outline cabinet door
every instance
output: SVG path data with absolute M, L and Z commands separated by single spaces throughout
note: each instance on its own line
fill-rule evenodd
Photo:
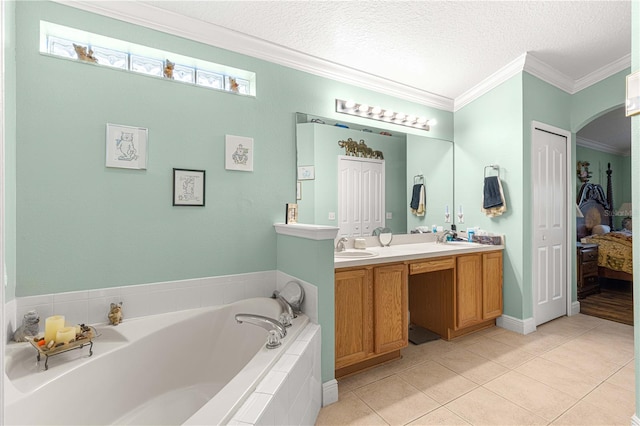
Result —
M 456 290 L 455 295 L 456 299 L 455 306 L 455 328 L 459 329 L 473 325 L 482 321 L 482 302 L 483 294 L 482 281 L 483 277 L 482 268 L 482 254 L 471 254 L 467 255 L 458 256 L 456 262 Z
M 408 288 L 407 265 L 392 265 L 390 266 L 378 267 L 374 269 L 374 328 L 375 332 L 374 345 L 376 354 L 385 353 L 403 348 L 408 345 Z
M 340 271 L 335 273 L 335 365 L 336 369 L 361 361 L 371 354 L 373 350 L 372 338 L 373 334 L 372 303 L 372 282 L 369 269 L 361 269 L 349 271 Z
M 492 319 L 501 315 L 503 306 L 503 263 L 502 252 L 490 252 L 482 255 L 483 261 L 483 319 Z

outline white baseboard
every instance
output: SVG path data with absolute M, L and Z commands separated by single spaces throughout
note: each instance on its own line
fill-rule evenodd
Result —
M 571 310 L 569 314 L 569 316 L 572 316 L 577 314 L 580 313 L 580 302 L 578 301 L 574 301 L 576 302 L 572 302 L 571 306 Z
M 528 334 L 536 331 L 536 327 L 535 322 L 533 318 L 528 318 L 523 320 L 519 319 L 506 315 L 502 315 L 496 319 L 496 325 L 502 328 L 521 334 Z
M 333 379 L 323 383 L 323 387 L 322 404 L 323 407 L 331 404 L 338 401 L 338 384 L 337 380 Z

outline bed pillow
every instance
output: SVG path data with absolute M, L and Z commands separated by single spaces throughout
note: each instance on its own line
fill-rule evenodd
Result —
M 607 225 L 595 225 L 592 229 L 592 235 L 600 235 L 605 234 L 610 232 L 610 227 Z

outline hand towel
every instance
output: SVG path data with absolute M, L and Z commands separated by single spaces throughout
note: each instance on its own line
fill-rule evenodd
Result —
M 423 184 L 414 185 L 413 191 L 413 195 L 412 200 L 410 205 L 412 214 L 419 216 L 424 216 L 426 212 L 426 197 L 425 188 Z M 417 202 L 413 201 L 417 198 Z M 417 191 L 417 197 L 415 196 Z
M 500 179 L 494 176 L 493 177 L 485 178 L 485 191 L 483 191 L 483 200 L 481 210 L 487 217 L 496 217 L 501 215 L 507 211 L 507 209 L 503 191 Z M 491 178 L 495 178 L 489 185 L 491 188 L 487 192 L 487 179 Z M 497 187 L 497 197 L 493 193 L 496 189 L 495 184 Z M 491 198 L 491 201 L 487 202 L 487 197 Z M 492 204 L 494 205 L 487 208 L 485 206 Z
M 424 186 L 421 184 L 416 184 L 413 186 L 412 193 L 412 198 L 410 204 L 411 209 L 417 210 L 419 205 L 419 200 L 421 189 Z

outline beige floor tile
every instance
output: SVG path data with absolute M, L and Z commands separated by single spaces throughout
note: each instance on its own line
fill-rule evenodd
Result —
M 579 399 L 551 387 L 529 377 L 514 371 L 511 371 L 485 384 L 484 387 L 488 389 L 523 408 L 535 413 L 548 421 L 552 421 L 576 403 Z
M 634 356 L 633 340 L 629 341 L 625 338 L 621 339 L 610 335 L 606 336 L 594 336 L 590 331 L 562 345 L 568 350 L 571 350 L 588 355 L 597 360 L 604 361 L 620 366 L 626 365 Z
M 585 397 L 582 401 L 592 404 L 599 407 L 604 411 L 608 411 L 614 414 L 622 415 L 631 418 L 635 412 L 635 392 L 623 388 L 606 382 L 604 382 Z
M 482 384 L 494 379 L 499 376 L 509 371 L 509 369 L 497 363 L 465 349 L 459 349 L 437 356 L 434 360 L 444 366 L 460 374 L 478 384 Z
M 633 361 L 630 361 L 627 365 L 622 368 L 617 372 L 607 379 L 605 383 L 608 383 L 622 388 L 626 390 L 631 392 L 635 392 L 635 371 Z
M 510 369 L 512 369 L 535 357 L 536 356 L 516 347 L 488 338 L 489 339 L 484 339 L 466 347 L 466 350 L 470 351 L 500 364 Z
M 540 356 L 540 357 L 556 363 L 581 372 L 586 375 L 593 377 L 601 381 L 609 377 L 619 369 L 620 364 L 597 357 L 594 352 L 598 346 L 592 345 L 585 345 L 584 342 L 579 342 L 574 339 L 562 345 Z
M 599 426 L 607 425 L 608 426 L 621 425 L 628 426 L 631 422 L 631 418 L 623 415 L 613 413 L 603 410 L 599 407 L 584 401 L 580 401 L 557 419 L 550 424 L 555 425 L 561 425 L 584 426 L 590 425 Z
M 321 409 L 315 424 L 319 426 L 330 425 L 386 425 L 387 423 L 362 401 L 351 392 L 341 392 L 339 401 Z
M 543 425 L 548 423 L 545 419 L 482 387 L 480 387 L 445 405 L 447 408 L 473 425 Z
M 518 372 L 543 383 L 553 388 L 568 394 L 576 398 L 582 398 L 595 388 L 601 382 L 596 379 L 576 370 L 540 357 L 529 361 L 514 370 Z
M 418 418 L 440 406 L 437 402 L 430 398 L 408 383 L 398 377 L 393 376 L 360 388 L 354 391 L 355 394 L 389 424 L 394 425 L 399 424 L 403 425 Z
M 428 361 L 399 374 L 401 378 L 439 403 L 444 404 L 472 390 L 479 385 L 434 361 Z
M 425 426 L 431 425 L 444 426 L 462 426 L 470 424 L 446 408 L 445 407 L 441 407 L 408 424 L 414 426 L 424 425 Z
M 559 346 L 567 341 L 567 337 L 554 334 L 548 334 L 541 331 L 537 331 L 526 335 L 524 335 L 512 332 L 505 333 L 491 337 L 491 339 L 513 346 L 535 355 L 540 355 Z
M 537 330 L 548 334 L 564 336 L 566 338 L 572 338 L 582 334 L 591 329 L 595 326 L 584 323 L 582 323 L 569 319 L 569 317 L 562 317 L 541 325 L 537 327 Z
M 345 392 L 349 392 L 390 376 L 394 374 L 394 372 L 379 368 L 373 368 L 345 378 L 338 379 L 338 387 L 339 393 Z

